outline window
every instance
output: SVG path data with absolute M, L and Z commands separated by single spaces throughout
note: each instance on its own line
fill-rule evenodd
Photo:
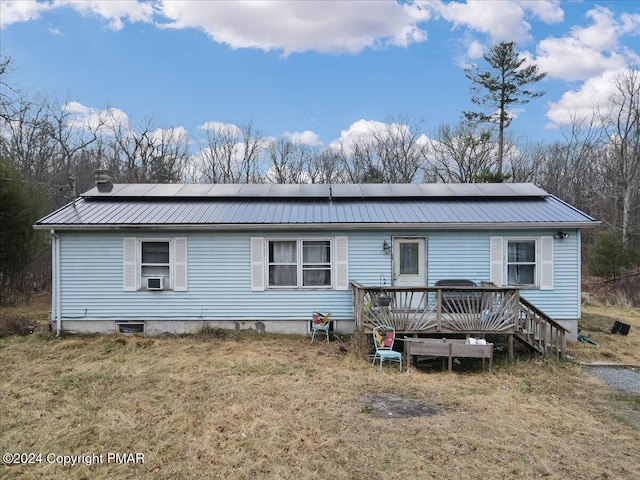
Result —
M 170 241 L 141 241 L 141 278 L 146 279 L 153 277 L 161 277 L 165 279 L 164 283 L 168 285 L 170 276 Z M 143 287 L 147 282 L 142 282 Z
M 321 240 L 317 241 L 302 241 L 303 257 L 302 272 L 303 270 L 303 286 L 327 287 L 331 287 L 331 242 L 327 240 Z
M 151 291 L 166 290 L 187 291 L 187 239 L 183 237 L 153 239 L 149 238 L 124 237 L 123 242 L 123 282 L 125 291 L 147 290 Z
M 399 273 L 402 275 L 419 275 L 419 244 L 416 242 L 401 242 L 399 245 Z
M 297 241 L 269 241 L 269 286 L 276 287 L 297 287 Z
M 554 290 L 554 237 L 550 235 L 535 237 L 513 237 L 491 236 L 489 249 L 490 263 L 490 281 L 499 286 L 512 286 L 530 288 L 537 288 L 541 290 Z
M 332 288 L 332 240 L 298 240 L 267 240 L 268 268 L 268 288 Z
M 518 240 L 507 240 L 507 260 L 506 264 L 507 272 L 507 284 L 517 286 L 533 286 L 537 285 L 537 280 L 536 276 L 537 268 L 537 243 L 535 239 L 527 240 L 516 239 Z

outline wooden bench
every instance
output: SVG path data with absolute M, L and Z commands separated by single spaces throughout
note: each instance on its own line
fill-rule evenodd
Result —
M 405 354 L 407 358 L 407 370 L 410 369 L 413 356 L 443 357 L 443 370 L 444 368 L 444 361 L 448 358 L 448 370 L 452 372 L 453 362 L 453 358 L 481 358 L 483 363 L 483 369 L 485 366 L 485 359 L 489 359 L 489 372 L 492 373 L 493 348 L 493 344 L 477 345 L 479 344 L 469 344 L 463 339 L 430 339 L 405 337 L 402 339 L 405 343 Z

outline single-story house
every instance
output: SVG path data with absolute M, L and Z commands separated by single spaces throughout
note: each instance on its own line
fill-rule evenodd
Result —
M 350 334 L 356 327 L 357 297 L 353 293 L 356 284 L 416 291 L 448 279 L 464 279 L 475 283 L 517 289 L 518 295 L 574 334 L 581 314 L 581 229 L 598 225 L 595 219 L 532 184 L 214 184 L 114 184 L 103 182 L 37 222 L 34 228 L 50 230 L 53 262 L 52 319 L 59 331 L 82 332 L 142 332 L 146 335 L 193 332 L 206 326 L 307 334 L 313 310 L 331 310 L 334 330 Z

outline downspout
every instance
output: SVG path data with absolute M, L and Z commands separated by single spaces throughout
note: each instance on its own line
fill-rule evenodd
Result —
M 61 332 L 61 314 L 60 301 L 61 297 L 60 292 L 60 237 L 56 234 L 54 229 L 51 229 L 50 233 L 53 239 L 52 246 L 52 283 L 53 287 L 52 298 L 52 310 L 56 323 L 56 337 L 59 337 Z

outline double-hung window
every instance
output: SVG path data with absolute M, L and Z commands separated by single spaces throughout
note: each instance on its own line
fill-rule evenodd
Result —
M 507 239 L 507 257 L 506 262 L 507 284 L 515 286 L 525 286 L 532 287 L 538 285 L 537 278 L 537 241 L 534 239 Z
M 554 290 L 554 236 L 513 237 L 490 236 L 490 281 L 499 286 L 511 286 L 528 289 Z
M 152 241 L 140 240 L 141 260 L 141 277 L 146 278 L 164 278 L 167 285 L 169 284 L 171 259 L 170 257 L 171 245 L 171 241 Z
M 332 288 L 332 256 L 333 242 L 329 239 L 318 239 L 308 240 L 304 239 L 288 240 L 276 240 L 268 239 L 267 243 L 268 267 L 268 288 Z
M 164 290 L 187 291 L 187 241 L 186 237 L 160 238 L 147 238 L 123 237 L 123 285 L 125 291 L 152 290 Z

